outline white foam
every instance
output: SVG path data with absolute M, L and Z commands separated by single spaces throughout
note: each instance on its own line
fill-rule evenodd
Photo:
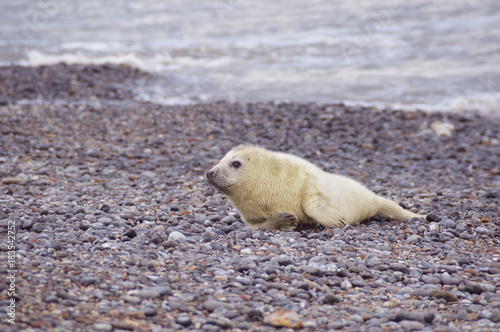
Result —
M 43 53 L 37 50 L 32 50 L 27 53 L 27 59 L 19 61 L 19 64 L 25 66 L 53 65 L 62 62 L 69 64 L 125 64 L 136 67 L 141 68 L 147 67 L 144 61 L 143 61 L 134 54 L 130 53 L 126 54 L 112 55 L 92 56 L 83 52 L 76 52 L 72 53 L 68 52 L 55 55 Z
M 472 111 L 477 111 L 485 114 L 492 115 L 500 116 L 500 92 L 498 93 L 476 93 L 472 95 L 460 96 L 452 99 L 448 104 L 446 108 L 454 112 L 462 113 Z

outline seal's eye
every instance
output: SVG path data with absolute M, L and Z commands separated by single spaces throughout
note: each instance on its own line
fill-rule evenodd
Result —
M 236 169 L 239 169 L 237 168 L 241 167 L 241 163 L 239 161 L 235 161 L 231 163 L 231 166 Z

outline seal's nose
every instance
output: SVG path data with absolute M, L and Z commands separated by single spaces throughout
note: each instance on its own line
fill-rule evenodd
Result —
M 215 173 L 214 171 L 210 171 L 208 172 L 207 173 L 207 178 L 209 179 L 213 177 Z

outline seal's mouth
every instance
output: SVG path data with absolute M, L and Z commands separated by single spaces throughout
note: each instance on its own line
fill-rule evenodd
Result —
M 221 185 L 216 182 L 215 182 L 214 178 L 208 177 L 207 176 L 207 181 L 210 185 L 214 187 L 219 191 L 223 193 L 225 193 L 229 191 L 229 189 L 234 185 L 224 185 L 226 186 Z
M 210 185 L 211 185 L 221 192 L 223 192 L 223 193 L 227 192 L 231 185 L 229 186 L 221 186 L 213 181 L 209 179 L 208 181 Z

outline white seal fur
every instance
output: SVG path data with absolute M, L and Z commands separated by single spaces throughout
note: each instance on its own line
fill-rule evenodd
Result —
M 227 153 L 218 164 L 207 173 L 209 183 L 226 195 L 239 211 L 244 221 L 253 228 L 278 229 L 293 229 L 300 224 L 312 224 L 317 223 L 327 227 L 341 227 L 346 224 L 357 225 L 364 220 L 376 216 L 401 221 L 415 217 L 426 217 L 406 210 L 394 202 L 377 195 L 358 182 L 350 178 L 326 172 L 302 158 L 290 154 L 270 151 L 253 145 L 240 145 Z

